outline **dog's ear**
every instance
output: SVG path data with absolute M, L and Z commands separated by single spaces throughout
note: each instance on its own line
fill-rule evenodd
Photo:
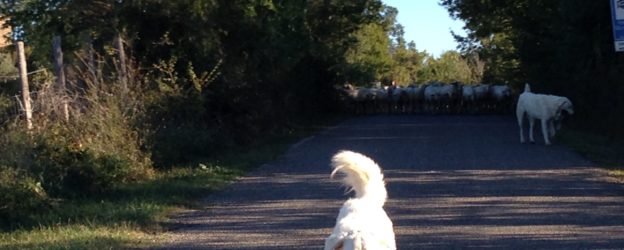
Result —
M 563 97 L 560 105 L 559 106 L 559 111 L 563 110 L 567 111 L 569 115 L 573 114 L 573 112 L 574 112 L 572 103 L 568 98 L 564 97 Z
M 562 97 L 557 100 L 557 110 L 555 110 L 559 113 L 563 111 L 564 110 L 571 114 L 573 112 L 572 108 L 572 104 L 569 100 L 569 99 L 565 97 Z

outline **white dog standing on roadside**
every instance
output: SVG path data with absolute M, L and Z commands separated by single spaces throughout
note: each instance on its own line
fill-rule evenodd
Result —
M 529 84 L 526 84 L 524 92 L 519 97 L 516 109 L 516 114 L 520 130 L 520 142 L 523 143 L 525 142 L 523 131 L 523 119 L 526 114 L 529 121 L 529 138 L 531 143 L 535 142 L 533 134 L 535 119 L 541 119 L 541 126 L 545 144 L 550 145 L 550 138 L 554 137 L 556 130 L 560 129 L 561 121 L 563 119 L 562 112 L 566 111 L 569 115 L 573 114 L 573 106 L 570 100 L 565 97 L 551 95 L 537 94 L 531 92 Z
M 361 154 L 349 151 L 342 151 L 333 156 L 332 163 L 333 170 L 331 174 L 331 179 L 339 172 L 343 174 L 342 182 L 350 189 L 347 191 L 355 191 L 355 197 L 346 201 L 343 205 L 336 220 L 336 224 L 331 235 L 325 241 L 325 250 L 334 250 L 338 249 L 347 250 L 365 249 L 369 250 L 396 249 L 395 237 L 392 222 L 382 207 L 388 197 L 380 167 L 371 159 Z

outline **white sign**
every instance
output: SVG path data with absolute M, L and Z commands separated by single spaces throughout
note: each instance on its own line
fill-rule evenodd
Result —
M 624 0 L 611 0 L 612 27 L 613 31 L 615 51 L 620 52 L 624 52 Z

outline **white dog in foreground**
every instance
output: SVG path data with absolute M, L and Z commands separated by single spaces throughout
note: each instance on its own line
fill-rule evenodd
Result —
M 355 191 L 355 197 L 346 201 L 341 208 L 332 233 L 325 241 L 325 250 L 341 249 L 346 250 L 365 249 L 369 250 L 390 249 L 396 249 L 392 222 L 382 207 L 388 197 L 380 167 L 371 159 L 361 154 L 349 151 L 342 151 L 333 156 L 332 161 L 333 170 L 331 174 L 332 179 L 339 172 L 343 174 L 342 182 L 350 189 L 347 191 Z
M 537 94 L 531 92 L 529 84 L 526 84 L 524 92 L 519 97 L 516 109 L 517 118 L 520 129 L 520 142 L 523 143 L 525 142 L 523 131 L 523 119 L 526 114 L 529 121 L 529 138 L 531 143 L 535 142 L 533 134 L 535 119 L 540 119 L 543 137 L 546 145 L 551 145 L 550 138 L 554 137 L 556 130 L 560 129 L 562 118 L 563 120 L 562 112 L 566 111 L 569 115 L 573 114 L 573 106 L 570 100 L 565 97 L 551 95 Z

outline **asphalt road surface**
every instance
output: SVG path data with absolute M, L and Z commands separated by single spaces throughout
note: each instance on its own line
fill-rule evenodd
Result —
M 504 116 L 370 116 L 354 118 L 327 129 L 292 146 L 289 151 L 275 161 L 262 166 L 223 191 L 206 197 L 203 209 L 181 213 L 173 219 L 178 228 L 167 235 L 172 239 L 161 249 L 322 249 L 325 239 L 330 233 L 340 206 L 348 196 L 336 181 L 329 179 L 331 156 L 342 148 L 363 153 L 377 161 L 384 170 L 389 197 L 385 207 L 393 222 L 398 249 L 525 249 L 532 248 L 555 249 L 624 249 L 624 184 L 618 183 L 589 161 L 560 145 L 544 146 L 538 126 L 536 133 L 537 144 L 520 144 L 517 125 L 512 117 Z

